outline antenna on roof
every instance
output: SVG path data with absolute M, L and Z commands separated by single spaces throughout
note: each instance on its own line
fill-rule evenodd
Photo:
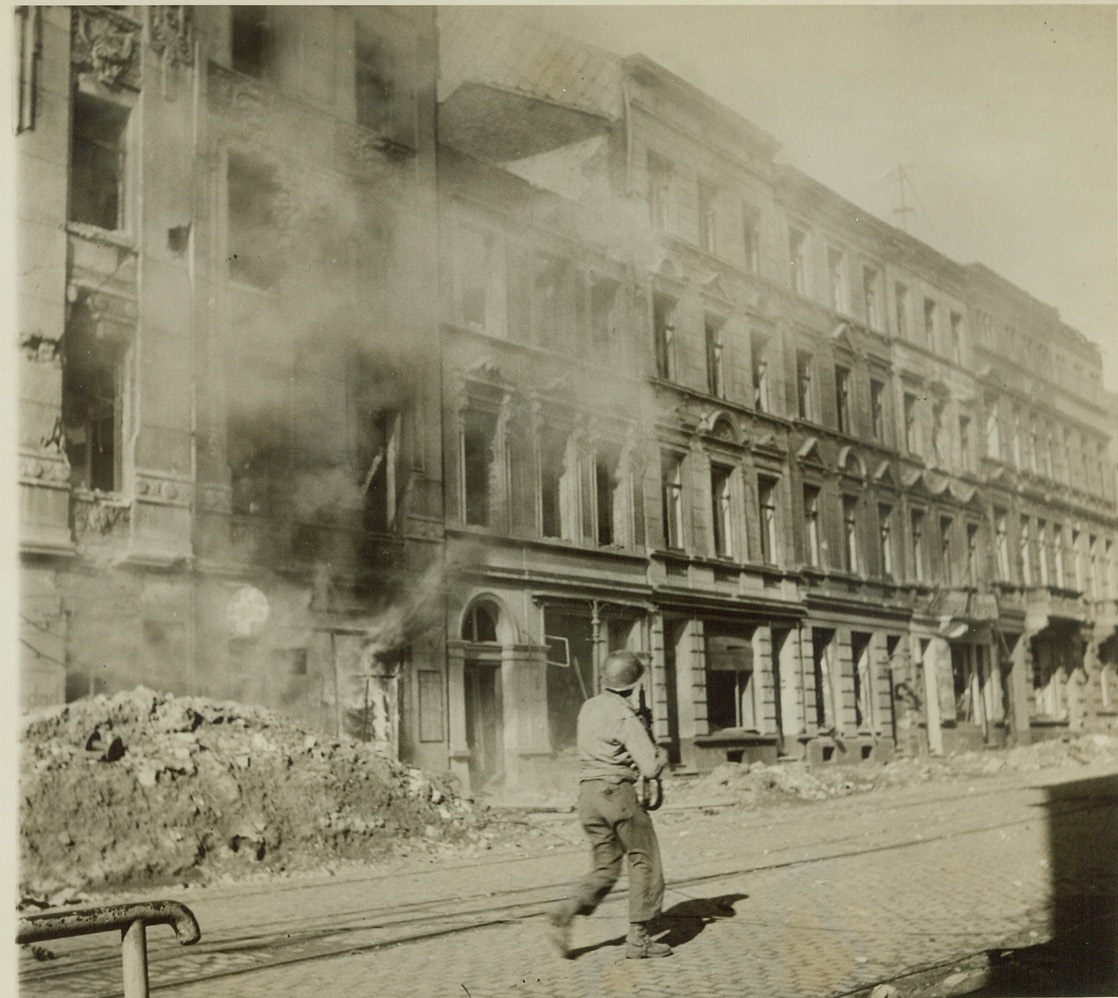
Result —
M 901 227 L 907 234 L 907 215 L 916 209 L 907 204 L 905 194 L 906 182 L 911 188 L 911 182 L 908 178 L 908 170 L 912 169 L 911 165 L 898 164 L 896 168 L 888 172 L 885 176 L 888 180 L 897 182 L 898 188 L 900 205 L 893 208 L 893 214 L 901 216 Z

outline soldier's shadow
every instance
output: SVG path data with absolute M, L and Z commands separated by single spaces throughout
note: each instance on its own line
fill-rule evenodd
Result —
M 660 918 L 649 927 L 651 935 L 659 942 L 668 943 L 673 949 L 683 946 L 699 935 L 705 927 L 715 921 L 730 918 L 736 914 L 733 905 L 749 896 L 742 893 L 732 893 L 708 898 L 696 898 L 681 902 L 662 912 Z M 572 959 L 601 948 L 624 945 L 627 936 L 622 935 L 596 944 L 571 951 L 569 955 Z

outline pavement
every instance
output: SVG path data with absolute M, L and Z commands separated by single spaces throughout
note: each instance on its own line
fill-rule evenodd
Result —
M 249 883 L 147 892 L 187 903 L 201 923 L 203 939 L 196 947 L 177 947 L 168 928 L 149 929 L 149 965 L 153 993 L 181 996 L 412 996 L 711 996 L 928 998 L 933 995 L 1118 994 L 1118 772 L 1101 766 L 882 789 L 823 801 L 752 808 L 689 800 L 686 807 L 669 803 L 655 815 L 669 887 L 657 937 L 676 948 L 668 960 L 625 960 L 626 898 L 624 877 L 595 915 L 575 920 L 572 959 L 562 959 L 550 945 L 543 913 L 585 869 L 588 855 L 573 813 L 504 812 L 513 840 L 473 856 L 417 860 L 390 870 L 354 866 L 329 875 L 263 879 Z M 121 994 L 118 941 L 102 936 L 50 944 L 51 960 L 20 957 L 20 994 L 25 998 Z

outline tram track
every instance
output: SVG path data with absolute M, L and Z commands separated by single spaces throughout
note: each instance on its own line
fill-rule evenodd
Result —
M 152 986 L 168 992 L 211 981 L 226 980 L 271 969 L 355 955 L 539 917 L 549 904 L 565 894 L 567 884 L 550 882 L 468 894 L 452 899 L 406 901 L 370 910 L 368 903 L 310 918 L 301 915 L 269 920 L 246 932 L 224 933 L 221 938 L 184 951 L 169 941 L 151 942 Z M 865 832 L 771 849 L 761 862 L 724 864 L 710 870 L 710 861 L 690 864 L 697 872 L 670 880 L 667 893 L 685 897 L 702 885 L 774 871 L 866 856 L 887 851 L 928 848 L 939 842 L 1026 826 L 1038 819 L 1033 813 L 1004 820 L 986 820 L 946 830 L 940 835 L 921 833 L 896 838 L 894 828 L 881 829 L 886 840 L 865 841 Z M 122 993 L 109 982 L 119 971 L 119 954 L 96 954 L 91 948 L 68 955 L 66 965 L 34 964 L 21 969 L 21 992 L 30 998 L 39 993 L 79 993 L 111 998 Z M 1051 816 L 1065 817 L 1114 805 L 1113 798 L 1070 799 L 1049 807 Z M 999 789 L 983 795 L 984 817 L 1003 809 L 990 802 L 994 795 L 1032 790 L 1018 786 Z M 374 886 L 401 873 L 363 877 L 359 883 Z M 919 802 L 933 809 L 947 798 L 940 796 Z M 408 871 L 408 876 L 444 873 L 449 869 Z M 283 885 L 278 891 L 316 889 L 305 885 Z M 483 864 L 497 867 L 510 860 L 494 857 Z M 248 893 L 275 895 L 276 891 L 259 890 Z M 974 796 L 954 794 L 952 800 Z M 458 864 L 475 868 L 482 864 Z

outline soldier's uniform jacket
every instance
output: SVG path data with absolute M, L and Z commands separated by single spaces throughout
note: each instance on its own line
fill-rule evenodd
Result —
M 579 714 L 577 744 L 580 757 L 580 781 L 603 780 L 616 783 L 627 782 L 635 783 L 642 776 L 650 779 L 658 776 L 664 765 L 663 754 L 657 749 L 627 698 L 615 692 L 608 690 L 584 702 Z

